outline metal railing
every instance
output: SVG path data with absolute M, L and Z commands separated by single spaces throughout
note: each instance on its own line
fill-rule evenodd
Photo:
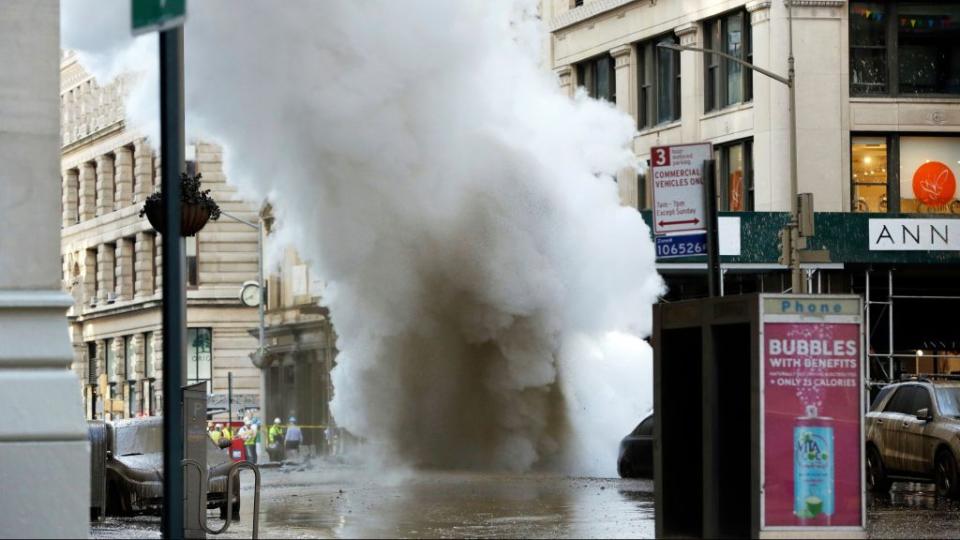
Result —
M 226 518 L 222 527 L 218 531 L 208 527 L 204 519 L 200 519 L 200 525 L 207 534 L 218 535 L 226 532 L 231 524 L 233 515 L 233 489 L 235 480 L 239 474 L 239 470 L 243 468 L 253 471 L 255 479 L 252 532 L 251 538 L 255 540 L 258 538 L 260 497 L 261 479 L 259 468 L 254 464 L 248 461 L 240 461 L 232 464 L 227 473 L 226 500 Z M 201 489 L 208 485 L 208 471 L 203 470 L 202 466 L 198 461 L 190 459 L 183 459 L 182 466 L 194 466 L 200 474 Z M 200 508 L 200 515 L 203 516 L 206 512 L 206 508 Z

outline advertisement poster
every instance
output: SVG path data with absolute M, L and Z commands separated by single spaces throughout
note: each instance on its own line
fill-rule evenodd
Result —
M 861 525 L 861 456 L 860 397 L 861 347 L 859 325 L 854 323 L 808 322 L 765 322 L 763 328 L 763 369 L 764 477 L 763 494 L 765 527 L 793 526 L 804 527 Z

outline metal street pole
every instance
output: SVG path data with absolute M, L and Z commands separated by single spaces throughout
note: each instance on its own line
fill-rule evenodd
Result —
M 166 538 L 184 538 L 184 478 L 182 464 L 184 456 L 182 394 L 182 387 L 185 383 L 183 364 L 186 347 L 185 338 L 186 310 L 184 276 L 184 245 L 181 235 L 181 202 L 180 175 L 184 167 L 183 50 L 183 30 L 180 26 L 159 32 L 160 73 L 160 126 L 162 182 L 161 186 L 165 223 L 162 235 L 163 257 L 162 263 L 163 403 L 163 497 L 162 535 Z
M 706 219 L 706 232 L 708 260 L 708 293 L 710 297 L 722 296 L 722 276 L 719 253 L 719 245 L 717 199 L 715 174 L 716 160 L 710 159 L 703 162 L 701 176 L 704 188 Z
M 790 260 L 792 293 L 805 293 L 806 289 L 800 265 L 799 205 L 797 200 L 798 194 L 798 168 L 797 147 L 799 139 L 798 134 L 796 102 L 795 58 L 793 48 L 793 8 L 794 0 L 789 0 L 788 9 L 788 38 L 789 42 L 788 63 L 788 80 L 791 133 L 790 156 L 790 164 L 791 168 L 790 179 L 791 219 L 789 227 L 789 232 L 791 239 L 791 253 Z
M 806 293 L 806 283 L 803 277 L 800 262 L 799 210 L 797 198 L 798 190 L 798 160 L 797 155 L 798 133 L 796 107 L 795 57 L 793 51 L 793 0 L 783 0 L 788 7 L 788 37 L 789 41 L 788 60 L 788 76 L 784 77 L 724 52 L 710 49 L 662 42 L 657 44 L 658 47 L 681 51 L 692 51 L 707 54 L 715 54 L 741 65 L 786 85 L 789 90 L 790 124 L 791 141 L 790 148 L 790 220 L 783 233 L 791 240 L 789 265 L 791 273 L 792 293 Z

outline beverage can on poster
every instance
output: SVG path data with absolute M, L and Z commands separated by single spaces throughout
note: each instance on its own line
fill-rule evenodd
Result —
M 806 416 L 796 418 L 794 431 L 794 513 L 802 524 L 812 524 L 829 525 L 834 512 L 835 475 L 834 470 L 834 427 L 832 418 L 818 416 L 817 406 L 806 406 Z

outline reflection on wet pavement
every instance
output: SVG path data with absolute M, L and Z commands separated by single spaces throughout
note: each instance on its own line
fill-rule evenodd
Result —
M 264 505 L 263 531 L 297 532 L 309 535 L 338 537 L 653 537 L 653 504 L 652 483 L 606 479 L 573 479 L 564 477 L 531 475 L 515 476 L 422 472 L 398 482 L 356 478 L 349 487 L 328 496 L 322 501 L 292 495 Z
M 868 515 L 868 533 L 871 538 L 955 538 L 960 536 L 960 501 L 936 497 L 934 484 L 907 482 L 895 482 L 888 494 L 869 494 L 867 499 Z
M 338 466 L 304 470 L 264 470 L 260 536 L 264 538 L 474 537 L 654 538 L 654 498 L 652 481 L 561 477 L 552 475 L 437 472 L 374 473 L 355 468 Z M 960 502 L 936 498 L 933 484 L 895 483 L 890 493 L 868 496 L 868 533 L 871 538 L 950 538 L 960 536 Z M 159 518 L 143 516 L 125 519 L 112 518 L 91 528 L 93 538 L 159 538 Z M 233 523 L 224 538 L 250 538 L 252 489 L 247 480 L 243 485 L 241 521 Z M 212 526 L 220 523 L 215 510 L 208 514 Z
M 351 468 L 325 469 L 308 471 L 264 471 L 264 488 L 261 501 L 260 536 L 264 538 L 293 537 L 350 538 L 415 537 L 469 537 L 652 538 L 654 534 L 653 485 L 651 481 L 583 478 L 530 474 L 525 475 L 454 472 L 409 472 L 401 474 L 375 474 Z M 157 537 L 159 519 L 143 517 L 125 520 L 112 519 L 91 529 L 94 538 Z M 252 490 L 245 484 L 242 494 L 241 521 L 233 523 L 224 538 L 250 537 Z M 220 523 L 213 510 L 209 515 L 212 526 Z

